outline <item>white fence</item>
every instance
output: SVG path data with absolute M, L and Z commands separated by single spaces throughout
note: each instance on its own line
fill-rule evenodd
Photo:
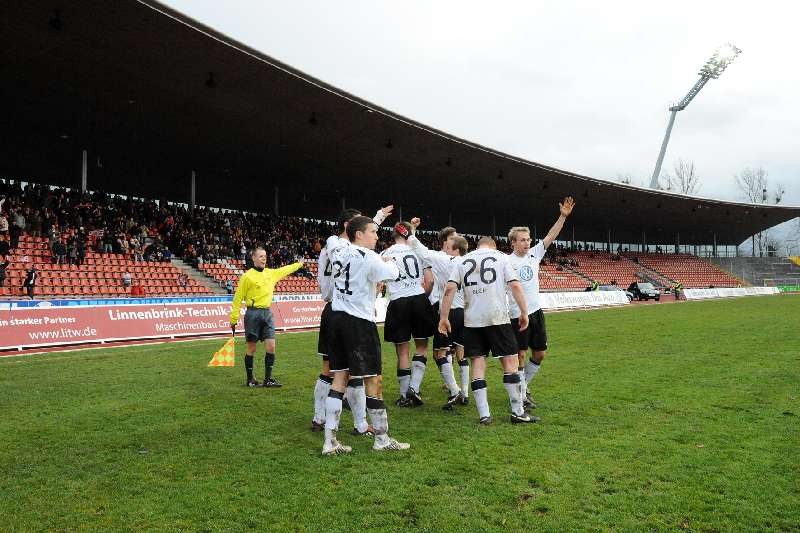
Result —
M 759 295 L 766 295 L 777 294 L 781 291 L 776 287 L 741 287 L 737 288 L 724 288 L 702 289 L 684 289 L 684 294 L 687 300 L 735 297 Z

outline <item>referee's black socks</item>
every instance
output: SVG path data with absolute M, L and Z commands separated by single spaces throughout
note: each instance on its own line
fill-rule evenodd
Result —
M 248 381 L 253 379 L 253 374 L 254 356 L 245 354 L 245 367 Z
M 272 375 L 272 370 L 274 365 L 275 359 L 275 354 L 267 352 L 264 357 L 265 371 L 265 380 L 271 379 Z

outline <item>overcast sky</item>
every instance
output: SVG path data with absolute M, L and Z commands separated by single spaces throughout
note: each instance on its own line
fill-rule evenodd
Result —
M 693 160 L 702 180 L 699 196 L 743 201 L 732 176 L 747 166 L 766 168 L 771 185 L 785 185 L 784 204 L 800 205 L 800 69 L 794 67 L 800 55 L 800 41 L 795 37 L 800 4 L 796 2 L 632 2 L 563 1 L 477 2 L 461 0 L 352 1 L 166 0 L 168 5 L 283 62 L 385 108 L 446 132 L 523 158 L 597 178 L 615 180 L 618 175 L 630 174 L 636 184 L 648 184 L 669 118 L 668 106 L 680 100 L 698 79 L 697 71 L 719 45 L 732 41 L 743 52 L 718 80 L 711 80 L 685 111 L 678 114 L 662 170 L 671 172 L 676 159 Z

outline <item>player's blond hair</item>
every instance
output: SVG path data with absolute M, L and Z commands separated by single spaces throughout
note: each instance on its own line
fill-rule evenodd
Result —
M 468 241 L 463 236 L 457 235 L 453 237 L 452 248 L 459 251 L 459 255 L 462 256 L 466 254 L 468 250 Z
M 266 250 L 265 248 L 261 246 L 258 246 L 254 248 L 251 253 L 251 257 L 255 257 L 259 251 L 264 251 L 266 254 Z
M 516 241 L 517 235 L 519 233 L 526 232 L 530 234 L 530 229 L 526 226 L 515 226 L 510 229 L 508 235 L 508 239 L 512 242 Z
M 480 247 L 482 246 L 491 248 L 496 249 L 497 247 L 495 240 L 493 238 L 486 236 L 479 238 L 477 245 Z

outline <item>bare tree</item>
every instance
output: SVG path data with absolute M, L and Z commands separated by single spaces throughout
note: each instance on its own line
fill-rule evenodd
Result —
M 698 192 L 701 187 L 700 178 L 696 171 L 694 161 L 687 161 L 680 158 L 674 165 L 674 176 L 671 190 L 690 195 Z
M 768 175 L 767 170 L 760 166 L 756 168 L 747 167 L 734 176 L 737 185 L 744 199 L 754 204 L 765 204 L 773 201 L 777 204 L 782 200 L 785 190 L 784 185 L 778 184 L 770 191 Z M 758 253 L 762 256 L 771 249 L 776 249 L 779 245 L 767 229 L 754 235 L 756 245 L 758 249 Z
M 615 176 L 615 180 L 623 184 L 630 185 L 634 184 L 631 176 L 630 173 L 625 173 L 624 175 L 619 173 Z

